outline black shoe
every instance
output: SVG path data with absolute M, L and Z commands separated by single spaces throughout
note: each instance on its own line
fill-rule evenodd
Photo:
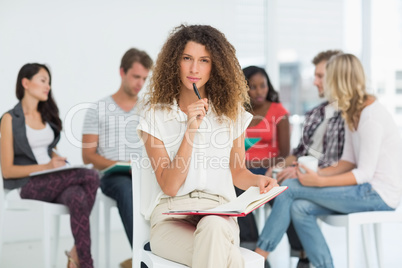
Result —
M 297 264 L 297 268 L 308 268 L 310 267 L 310 263 L 308 259 L 309 258 L 299 258 L 299 260 Z

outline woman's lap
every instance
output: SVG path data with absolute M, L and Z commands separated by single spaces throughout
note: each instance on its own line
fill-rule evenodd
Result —
M 315 203 L 323 207 L 331 210 L 337 213 L 349 213 L 363 211 L 386 210 L 392 210 L 381 198 L 369 183 L 349 186 L 331 187 L 308 187 L 301 185 L 297 179 L 291 179 L 286 181 L 282 184 L 289 187 L 284 193 L 277 197 L 277 199 L 281 198 L 304 199 Z
M 20 196 L 23 198 L 39 200 L 49 202 L 56 202 L 57 197 L 68 188 L 72 186 L 79 186 L 88 191 L 89 190 L 93 193 L 95 193 L 99 185 L 99 178 L 97 173 L 95 170 L 87 169 L 78 169 L 76 170 L 68 170 L 31 177 L 27 184 L 21 188 Z

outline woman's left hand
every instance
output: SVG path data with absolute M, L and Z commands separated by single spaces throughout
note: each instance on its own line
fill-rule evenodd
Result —
M 320 187 L 321 187 L 322 177 L 319 176 L 317 172 L 315 172 L 312 170 L 303 165 L 299 164 L 300 167 L 306 171 L 306 173 L 302 173 L 299 169 L 298 167 L 296 170 L 297 176 L 300 182 L 303 186 Z
M 275 187 L 279 186 L 276 180 L 272 178 L 266 176 L 260 175 L 259 176 L 259 183 L 260 193 L 265 193 L 269 191 L 274 187 Z

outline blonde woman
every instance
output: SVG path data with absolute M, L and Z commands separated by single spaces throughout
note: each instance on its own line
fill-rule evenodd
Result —
M 322 215 L 382 210 L 393 210 L 398 206 L 402 193 L 402 168 L 400 164 L 402 160 L 402 145 L 400 135 L 395 123 L 385 107 L 377 101 L 375 97 L 367 93 L 363 68 L 359 60 L 351 54 L 341 54 L 331 58 L 326 65 L 325 91 L 331 101 L 336 104 L 346 122 L 345 144 L 343 155 L 337 165 L 321 169 L 316 173 L 303 166 L 308 171 L 304 174 L 297 170 L 298 179 L 287 179 L 282 184 L 289 186 L 288 190 L 276 198 L 272 211 L 265 225 L 255 251 L 267 258 L 270 251 L 274 250 L 288 226 L 291 219 L 309 259 L 314 266 L 318 268 L 334 266 L 330 252 L 324 237 L 317 224 L 316 217 Z
M 152 168 L 143 168 L 142 187 L 150 198 L 144 203 L 149 205 L 142 208 L 142 212 L 151 223 L 150 241 L 152 252 L 162 257 L 193 267 L 231 267 L 245 267 L 239 248 L 239 229 L 235 218 L 224 216 L 179 216 L 165 215 L 161 213 L 171 210 L 212 208 L 236 198 L 233 184 L 243 190 L 251 186 L 259 186 L 262 193 L 277 185 L 275 180 L 262 175 L 254 175 L 245 166 L 244 132 L 253 117 L 242 107 L 248 103 L 247 85 L 236 57 L 234 48 L 220 31 L 208 25 L 181 25 L 173 30 L 158 56 L 150 83 L 149 108 L 141 120 L 137 129 L 145 145 L 146 152 L 145 157 L 149 158 Z M 198 87 L 200 99 L 193 89 L 194 84 Z

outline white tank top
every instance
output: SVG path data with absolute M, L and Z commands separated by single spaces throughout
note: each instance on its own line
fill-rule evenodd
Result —
M 44 129 L 33 129 L 26 124 L 26 135 L 30 146 L 32 150 L 36 160 L 38 164 L 44 164 L 48 163 L 51 159 L 48 153 L 48 147 L 54 139 L 54 133 L 49 124 L 47 122 Z

